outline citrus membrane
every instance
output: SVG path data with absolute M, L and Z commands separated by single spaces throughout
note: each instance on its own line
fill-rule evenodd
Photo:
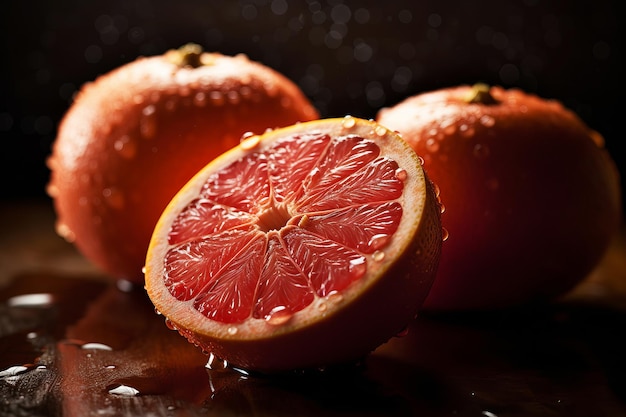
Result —
M 221 357 L 250 368 L 304 367 L 364 354 L 402 329 L 418 310 L 432 282 L 442 241 L 436 197 L 415 153 L 399 136 L 376 123 L 350 117 L 299 124 L 243 139 L 239 146 L 207 165 L 177 195 L 163 213 L 152 238 L 146 264 L 146 288 L 157 309 L 190 341 Z M 328 357 L 328 348 L 318 349 L 318 354 L 290 354 L 272 359 L 246 354 L 248 350 L 254 351 L 254 343 L 272 347 L 272 356 L 281 355 L 279 347 L 313 338 L 318 343 L 339 343 L 344 339 L 356 346 L 353 353 L 338 348 L 339 358 Z

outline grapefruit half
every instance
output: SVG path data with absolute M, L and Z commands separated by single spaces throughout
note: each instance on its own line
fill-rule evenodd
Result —
M 209 163 L 178 192 L 160 217 L 149 245 L 145 269 L 146 291 L 158 311 L 164 315 L 169 325 L 195 345 L 237 367 L 252 371 L 271 372 L 323 367 L 358 360 L 402 330 L 417 315 L 435 276 L 442 244 L 439 201 L 417 155 L 401 137 L 374 122 L 348 117 L 302 123 L 247 138 L 241 144 Z

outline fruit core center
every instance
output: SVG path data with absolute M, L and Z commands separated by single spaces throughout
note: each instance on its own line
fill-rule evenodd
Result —
M 285 205 L 271 205 L 258 215 L 258 225 L 262 231 L 267 232 L 274 230 L 279 230 L 287 225 L 288 221 L 293 217 Z

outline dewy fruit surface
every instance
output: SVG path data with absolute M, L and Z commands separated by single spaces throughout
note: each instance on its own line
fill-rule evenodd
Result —
M 110 276 L 143 283 L 142 269 L 150 237 L 161 212 L 176 192 L 201 168 L 214 158 L 238 144 L 242 135 L 247 132 L 261 133 L 269 129 L 318 118 L 317 112 L 297 86 L 281 74 L 242 55 L 230 56 L 204 52 L 194 44 L 159 55 L 139 58 L 114 70 L 83 86 L 61 123 L 49 163 L 51 175 L 48 191 L 55 203 L 58 233 L 75 244 L 85 256 Z
M 424 160 L 424 168 L 433 182 L 439 186 L 445 210 L 441 222 L 451 237 L 444 243 L 437 279 L 423 307 L 431 310 L 494 309 L 550 300 L 562 295 L 587 276 L 599 261 L 620 225 L 621 201 L 618 173 L 612 159 L 604 148 L 602 137 L 587 126 L 572 112 L 556 101 L 545 99 L 514 89 L 479 85 L 452 87 L 420 94 L 379 112 L 377 122 L 398 131 Z
M 399 136 L 372 122 L 348 117 L 300 124 L 246 139 L 241 145 L 207 165 L 175 197 L 164 212 L 154 232 L 146 263 L 146 290 L 158 310 L 191 342 L 241 368 L 274 371 L 320 366 L 359 359 L 400 331 L 417 313 L 431 285 L 437 266 L 442 240 L 438 200 L 416 154 Z

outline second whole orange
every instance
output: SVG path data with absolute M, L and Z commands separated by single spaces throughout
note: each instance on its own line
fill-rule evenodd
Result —
M 442 223 L 449 233 L 449 238 L 444 244 L 437 278 L 425 304 L 426 308 L 432 311 L 502 308 L 556 299 L 582 281 L 598 263 L 618 230 L 621 220 L 621 195 L 618 172 L 600 134 L 590 128 L 574 113 L 555 100 L 548 100 L 519 90 L 479 84 L 473 86 L 464 85 L 418 94 L 378 113 L 377 122 L 398 131 L 423 158 L 426 172 L 439 187 L 445 211 L 442 216 Z

